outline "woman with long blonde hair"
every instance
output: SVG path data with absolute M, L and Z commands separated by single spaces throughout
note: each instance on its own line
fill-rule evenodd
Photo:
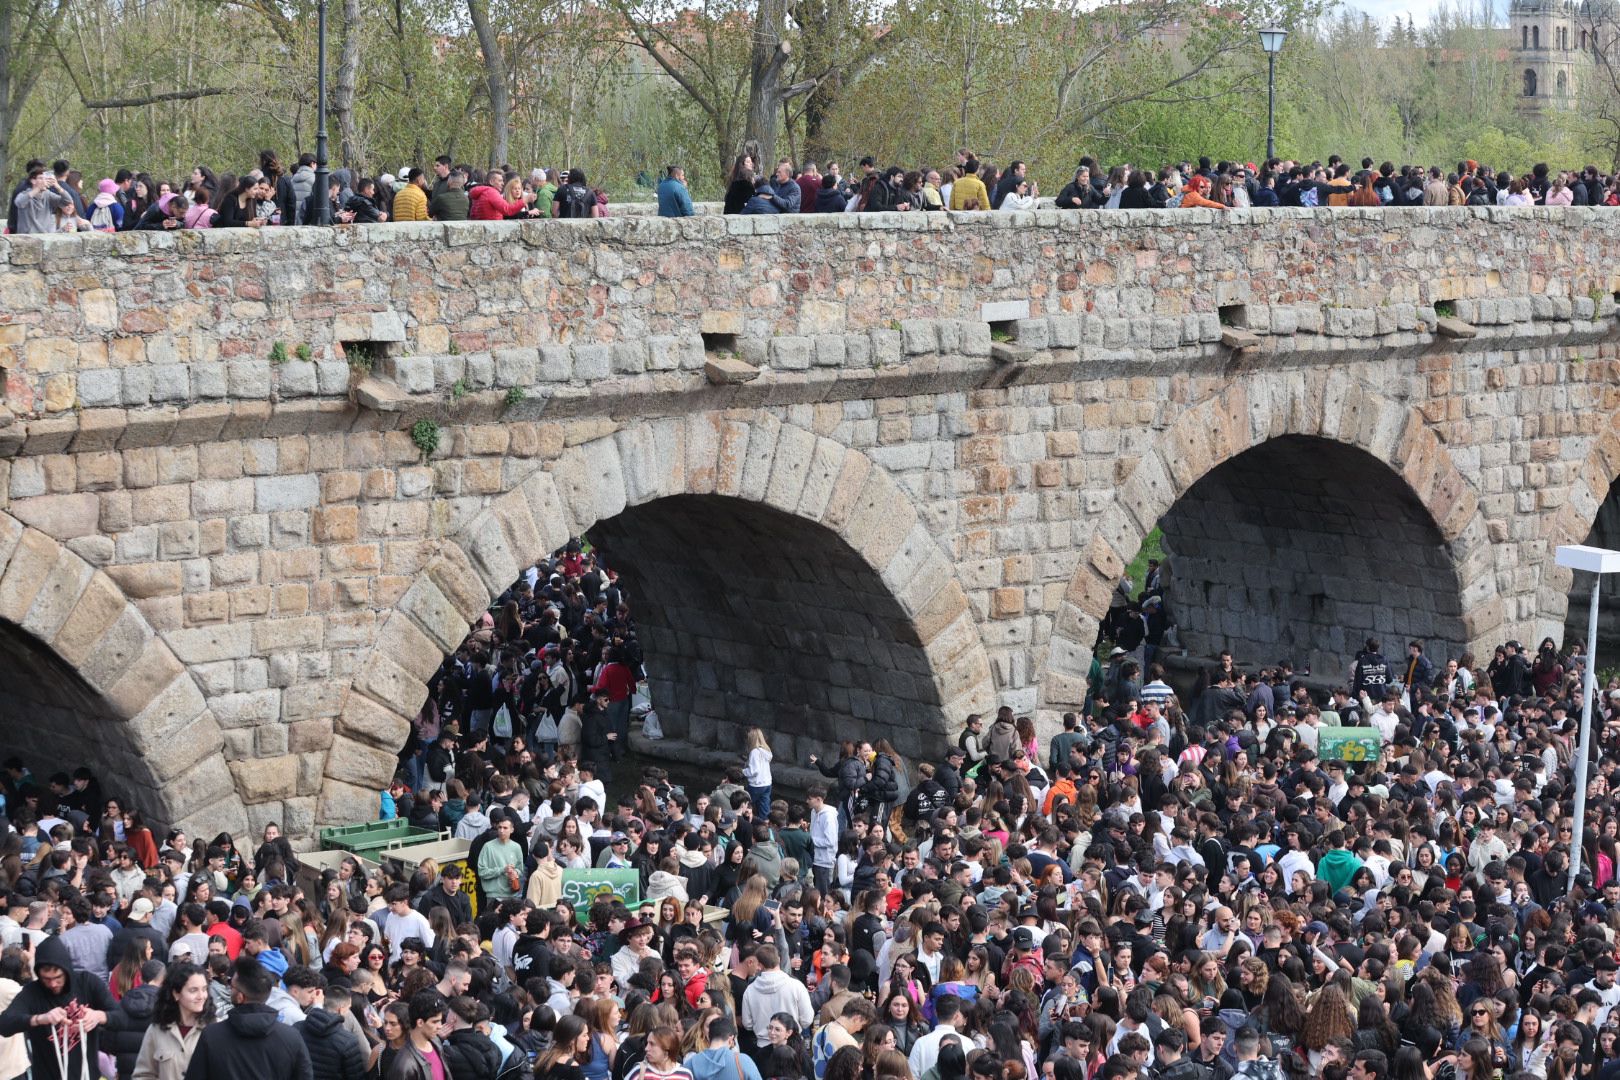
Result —
M 757 727 L 749 727 L 745 736 L 747 755 L 744 771 L 745 784 L 753 807 L 756 820 L 768 820 L 771 810 L 771 793 L 773 784 L 772 769 L 773 753 L 762 730 Z

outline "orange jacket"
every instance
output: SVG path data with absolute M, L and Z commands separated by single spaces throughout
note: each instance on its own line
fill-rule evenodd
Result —
M 1223 210 L 1231 209 L 1226 205 L 1209 199 L 1196 190 L 1190 188 L 1182 195 L 1181 208 L 1211 208 Z

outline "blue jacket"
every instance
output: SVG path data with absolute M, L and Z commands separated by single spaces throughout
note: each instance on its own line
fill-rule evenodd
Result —
M 775 197 L 756 189 L 756 194 L 746 202 L 741 212 L 746 215 L 771 214 L 778 214 L 782 212 L 775 202 Z
M 778 183 L 773 181 L 772 186 L 776 196 L 773 201 L 781 213 L 788 214 L 796 214 L 801 212 L 802 198 L 802 192 L 796 180 L 790 178 L 786 181 Z
M 666 175 L 657 185 L 658 214 L 662 217 L 680 217 L 693 216 L 695 212 L 689 192 L 684 183 Z
M 685 1067 L 692 1073 L 694 1080 L 761 1080 L 761 1075 L 755 1062 L 749 1057 L 727 1048 L 717 1047 L 689 1054 L 684 1061 Z M 737 1075 L 740 1063 L 741 1076 Z

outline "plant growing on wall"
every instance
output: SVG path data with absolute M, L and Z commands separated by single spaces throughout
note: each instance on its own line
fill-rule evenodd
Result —
M 442 428 L 436 420 L 424 418 L 416 422 L 411 429 L 412 442 L 422 454 L 424 460 L 430 458 L 439 448 L 442 438 Z

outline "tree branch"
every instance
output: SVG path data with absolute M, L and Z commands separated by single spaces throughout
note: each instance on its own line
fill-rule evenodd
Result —
M 81 99 L 83 106 L 91 110 L 100 110 L 138 107 L 165 102 L 191 100 L 225 94 L 227 90 L 223 88 L 200 88 L 190 90 L 165 92 L 130 98 L 99 100 Z

